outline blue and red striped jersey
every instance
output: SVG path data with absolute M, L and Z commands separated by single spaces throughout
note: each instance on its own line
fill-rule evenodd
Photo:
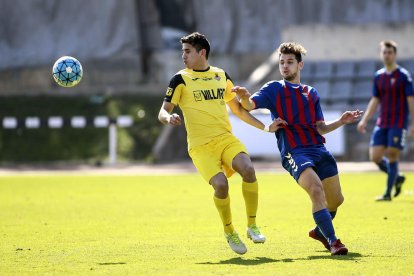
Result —
M 387 73 L 385 68 L 378 70 L 375 75 L 373 89 L 373 96 L 380 98 L 380 113 L 376 124 L 382 128 L 407 128 L 409 112 L 408 109 L 407 96 L 414 96 L 413 87 L 411 77 L 408 71 L 401 67 L 397 67 L 397 69 L 390 73 Z
M 320 104 L 320 98 L 315 88 L 305 85 L 292 84 L 284 80 L 280 81 L 271 81 L 264 85 L 259 91 L 252 95 L 251 99 L 255 102 L 257 108 L 264 108 L 270 110 L 272 119 L 279 117 L 285 120 L 288 124 L 276 132 L 276 136 L 278 143 L 278 148 L 283 156 L 292 149 L 299 147 L 304 147 L 326 143 L 324 137 L 317 132 L 316 122 L 320 121 L 324 121 L 322 110 Z

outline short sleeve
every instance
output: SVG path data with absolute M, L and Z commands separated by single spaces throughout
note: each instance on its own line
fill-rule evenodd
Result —
M 374 78 L 372 90 L 372 96 L 374 97 L 376 97 L 380 98 L 380 92 L 379 90 L 377 78 Z
M 269 99 L 271 94 L 275 89 L 273 85 L 272 86 L 273 82 L 268 82 L 260 88 L 260 90 L 255 93 L 251 96 L 251 100 L 255 103 L 255 107 L 256 109 L 263 108 L 270 109 L 271 103 Z
M 324 121 L 324 117 L 320 103 L 320 99 L 319 95 L 315 89 L 315 95 L 316 99 L 315 104 L 315 118 L 317 122 L 320 121 Z
M 182 74 L 176 74 L 170 81 L 170 83 L 167 89 L 166 94 L 164 100 L 166 102 L 170 102 L 176 105 L 178 104 L 181 97 L 181 93 L 183 88 L 185 85 L 185 83 L 181 75 Z
M 226 88 L 225 92 L 224 97 L 225 102 L 229 102 L 230 101 L 236 97 L 236 93 L 235 93 L 231 91 L 234 86 L 234 84 L 232 80 L 228 74 L 226 73 L 225 72 L 226 82 Z
M 407 72 L 406 76 L 405 91 L 404 90 L 406 98 L 407 97 L 410 96 L 414 96 L 414 92 L 413 88 L 412 79 L 409 73 Z

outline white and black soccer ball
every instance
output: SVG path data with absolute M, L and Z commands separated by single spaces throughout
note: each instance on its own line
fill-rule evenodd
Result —
M 52 71 L 54 80 L 62 87 L 72 87 L 76 85 L 81 81 L 83 74 L 83 70 L 80 62 L 76 58 L 68 56 L 63 56 L 54 63 Z

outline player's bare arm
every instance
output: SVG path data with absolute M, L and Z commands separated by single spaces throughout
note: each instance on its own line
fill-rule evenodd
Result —
M 181 125 L 181 119 L 179 115 L 175 113 L 171 114 L 175 106 L 175 105 L 169 102 L 163 102 L 163 104 L 160 110 L 158 117 L 159 121 L 164 124 L 168 124 L 176 126 Z
M 407 100 L 410 116 L 409 136 L 414 137 L 414 96 L 409 96 L 408 98 L 407 96 Z
M 357 130 L 361 133 L 365 133 L 366 131 L 366 127 L 368 122 L 373 116 L 377 110 L 378 106 L 379 106 L 380 102 L 379 98 L 373 96 L 368 104 L 367 109 L 364 115 L 361 120 L 358 124 L 357 126 Z
M 250 99 L 251 95 L 251 94 L 245 87 L 235 86 L 232 88 L 232 92 L 235 92 L 238 96 L 240 100 L 242 107 L 248 111 L 255 109 L 255 102 Z
M 316 123 L 317 129 L 319 133 L 319 134 L 323 135 L 327 133 L 331 132 L 340 127 L 344 125 L 353 123 L 359 120 L 363 113 L 363 111 L 357 110 L 353 111 L 347 111 L 342 114 L 340 118 L 334 121 L 330 122 L 320 121 Z
M 264 130 L 270 132 L 275 132 L 284 125 L 288 123 L 280 118 L 275 119 L 271 124 L 267 126 L 247 111 L 236 98 L 233 98 L 232 100 L 227 103 L 229 107 L 233 114 L 237 116 L 240 119 L 248 124 L 253 126 L 261 130 Z

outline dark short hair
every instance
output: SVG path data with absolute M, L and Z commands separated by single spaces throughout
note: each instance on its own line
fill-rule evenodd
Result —
M 390 48 L 392 48 L 396 54 L 397 52 L 397 43 L 395 41 L 391 40 L 383 40 L 385 41 L 381 41 L 380 44 L 381 47 Z
M 307 52 L 307 50 L 301 45 L 295 42 L 287 42 L 280 44 L 280 45 L 278 49 L 279 56 L 279 58 L 281 54 L 294 54 L 297 61 L 300 62 L 302 61 L 302 55 L 305 55 Z
M 186 43 L 187 43 L 193 46 L 197 51 L 198 53 L 201 49 L 205 49 L 206 51 L 206 58 L 207 60 L 209 55 L 210 49 L 210 44 L 205 35 L 202 34 L 198 32 L 195 32 L 181 38 L 181 41 L 180 39 L 181 44 Z

